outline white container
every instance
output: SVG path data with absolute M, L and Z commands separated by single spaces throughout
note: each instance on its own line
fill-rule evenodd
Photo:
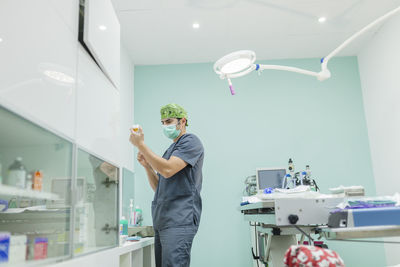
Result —
M 26 260 L 26 256 L 27 236 L 25 235 L 11 235 L 10 239 L 9 258 L 9 262 L 12 263 L 20 263 L 25 261 Z
M 12 186 L 14 186 L 20 188 L 25 189 L 26 179 L 26 169 L 22 163 L 22 159 L 21 157 L 17 157 L 15 161 L 10 165 L 8 172 L 8 176 L 5 184 Z

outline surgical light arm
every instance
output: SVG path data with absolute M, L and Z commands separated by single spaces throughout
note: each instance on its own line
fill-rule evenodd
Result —
M 331 74 L 328 68 L 328 63 L 330 59 L 336 55 L 356 39 L 376 25 L 388 19 L 400 11 L 400 6 L 395 9 L 387 13 L 366 26 L 346 40 L 329 54 L 325 57 L 321 59 L 321 72 L 316 72 L 299 68 L 281 65 L 274 65 L 254 64 L 255 58 L 254 52 L 250 51 L 241 51 L 235 52 L 224 57 L 217 61 L 214 66 L 214 71 L 219 74 L 221 79 L 227 78 L 231 92 L 233 96 L 235 92 L 230 79 L 240 77 L 246 75 L 255 70 L 264 70 L 269 69 L 287 71 L 308 75 L 316 77 L 319 81 L 323 81 L 331 77 Z M 238 53 L 240 57 L 246 57 L 246 53 L 250 53 L 250 57 L 249 61 L 251 64 L 242 68 L 242 70 L 235 72 L 227 73 L 223 71 L 223 64 L 229 63 L 229 58 L 237 59 L 239 56 L 233 54 Z

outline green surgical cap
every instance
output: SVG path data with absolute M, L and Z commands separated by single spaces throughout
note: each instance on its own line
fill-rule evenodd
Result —
M 160 111 L 161 115 L 161 119 L 172 118 L 186 118 L 187 121 L 187 112 L 184 110 L 185 109 L 177 104 L 170 103 L 160 108 L 162 109 Z M 187 122 L 186 125 L 187 126 L 188 126 Z

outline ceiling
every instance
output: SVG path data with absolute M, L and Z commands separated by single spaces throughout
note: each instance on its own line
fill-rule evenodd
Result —
M 207 62 L 213 62 L 227 53 L 238 50 L 247 49 L 255 51 L 258 59 L 308 58 L 325 56 L 351 35 L 378 17 L 400 5 L 400 0 L 112 0 L 121 24 L 121 31 L 122 41 L 127 49 L 135 65 L 175 64 Z M 363 36 L 338 55 L 356 55 L 362 46 L 379 28 L 378 26 Z M 320 16 L 327 17 L 326 22 L 322 24 L 317 21 Z M 191 26 L 195 21 L 201 26 L 196 30 Z

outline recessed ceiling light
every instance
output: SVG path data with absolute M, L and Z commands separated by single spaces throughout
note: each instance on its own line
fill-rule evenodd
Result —
M 108 28 L 104 25 L 100 25 L 99 28 L 100 30 L 104 31 Z
M 199 23 L 193 23 L 192 27 L 195 29 L 198 29 L 200 27 Z
M 0 42 L 4 41 L 2 40 L 4 39 L 0 38 Z
M 326 17 L 320 17 L 318 20 L 319 23 L 324 23 L 326 21 Z

